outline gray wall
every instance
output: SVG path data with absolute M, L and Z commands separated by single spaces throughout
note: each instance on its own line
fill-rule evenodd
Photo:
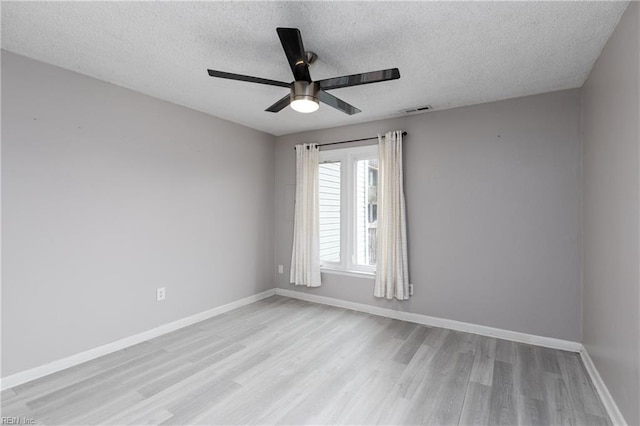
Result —
M 270 135 L 133 92 L 129 90 L 2 51 L 2 375 L 5 376 L 138 333 L 169 322 L 273 288 L 274 137 Z M 165 286 L 168 298 L 162 303 L 155 302 L 155 288 Z
M 357 302 L 529 333 L 577 341 L 581 339 L 580 310 L 580 95 L 577 89 L 468 107 L 331 129 L 283 136 L 276 138 L 276 263 L 284 265 L 285 274 L 275 276 L 279 287 Z M 304 142 L 325 142 L 366 137 L 402 128 L 409 133 L 405 140 L 405 182 L 408 222 L 410 277 L 416 293 L 407 303 L 373 298 L 373 280 L 323 274 L 323 286 L 317 289 L 294 287 L 288 283 L 291 249 L 295 165 L 294 144 Z
M 592 70 L 583 88 L 583 314 L 583 342 L 629 425 L 640 425 L 640 273 L 639 269 L 640 249 L 640 132 L 639 127 L 640 105 L 640 3 L 631 2 Z

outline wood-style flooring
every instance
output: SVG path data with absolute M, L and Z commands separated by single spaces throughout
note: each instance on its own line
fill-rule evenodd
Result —
M 421 325 L 275 296 L 83 364 L 2 392 L 2 415 L 33 419 L 38 424 L 299 424 L 564 425 L 611 424 L 578 354 Z

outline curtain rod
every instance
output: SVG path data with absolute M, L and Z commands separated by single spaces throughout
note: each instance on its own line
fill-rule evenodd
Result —
M 374 137 L 362 138 L 361 139 L 347 140 L 327 143 L 317 144 L 319 147 L 339 144 L 356 142 L 369 140 L 378 139 L 378 135 Z M 403 130 L 402 135 L 402 136 L 406 136 L 408 132 L 404 131 Z

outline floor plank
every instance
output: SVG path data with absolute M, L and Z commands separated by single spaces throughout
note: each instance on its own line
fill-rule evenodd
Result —
M 517 410 L 517 395 L 515 390 L 514 371 L 513 373 L 514 366 L 510 363 L 499 361 L 495 361 L 494 372 L 491 389 L 491 394 L 489 418 L 489 424 L 494 425 L 514 425 L 519 424 L 518 420 L 519 418 Z
M 491 396 L 491 386 L 489 386 L 474 382 L 470 382 L 467 389 L 463 407 L 461 413 L 459 423 L 461 425 L 489 425 L 489 419 Z

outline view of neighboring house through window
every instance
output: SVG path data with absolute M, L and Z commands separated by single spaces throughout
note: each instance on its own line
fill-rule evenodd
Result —
M 376 265 L 376 239 L 377 217 L 377 193 L 378 163 L 377 159 L 357 160 L 356 176 L 356 264 L 361 265 Z
M 361 272 L 375 272 L 376 256 L 377 198 L 378 164 L 377 155 L 377 145 L 320 151 L 319 180 L 320 256 L 322 269 L 328 269 Z
M 341 162 L 328 162 L 319 164 L 319 217 L 320 259 L 327 262 L 340 263 L 340 240 L 341 232 L 340 222 L 341 192 L 340 188 L 341 166 Z

